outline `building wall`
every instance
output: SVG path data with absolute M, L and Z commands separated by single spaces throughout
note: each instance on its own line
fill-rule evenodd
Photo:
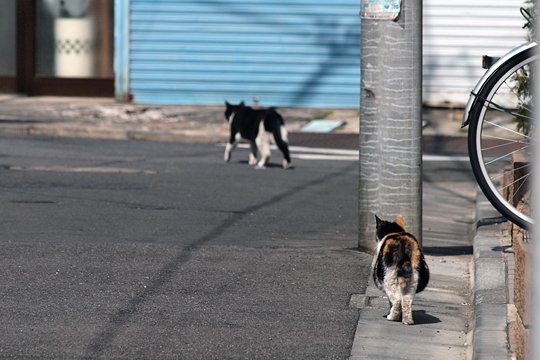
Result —
M 194 2 L 167 0 L 144 0 L 116 1 L 129 7 L 129 52 L 128 87 L 133 100 L 138 103 L 221 104 L 226 100 L 233 103 L 243 100 L 250 104 L 256 103 L 266 106 L 358 107 L 360 76 L 360 35 L 359 0 L 269 0 L 262 2 L 254 0 L 202 0 Z
M 116 0 L 116 21 L 122 28 L 117 30 L 117 98 L 127 99 L 129 94 L 136 103 L 221 104 L 224 100 L 272 106 L 358 107 L 360 79 L 360 19 L 358 15 L 360 0 L 270 0 L 262 2 L 254 0 L 207 0 L 184 2 L 173 0 Z M 525 41 L 524 21 L 519 12 L 524 0 L 424 0 L 423 63 L 423 100 L 426 105 L 463 107 L 471 90 L 484 71 L 480 66 L 482 54 L 498 56 Z

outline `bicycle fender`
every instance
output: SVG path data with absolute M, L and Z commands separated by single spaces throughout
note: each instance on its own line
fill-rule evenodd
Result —
M 466 106 L 464 110 L 461 127 L 464 128 L 469 124 L 470 120 L 469 118 L 471 110 L 477 95 L 483 87 L 487 80 L 507 61 L 511 58 L 519 54 L 532 48 L 536 47 L 537 43 L 535 42 L 530 42 L 521 45 L 513 49 L 509 52 L 504 55 L 489 68 L 484 74 L 478 82 L 472 91 L 470 95 Z

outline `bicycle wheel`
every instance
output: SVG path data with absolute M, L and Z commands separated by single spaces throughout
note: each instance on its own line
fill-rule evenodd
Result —
M 523 228 L 529 228 L 533 223 L 530 211 L 530 201 L 531 149 L 534 137 L 533 100 L 526 83 L 532 84 L 534 73 L 533 61 L 537 58 L 535 46 L 508 59 L 503 65 L 494 72 L 479 91 L 471 108 L 468 138 L 469 155 L 473 172 L 481 189 L 491 203 L 504 217 Z

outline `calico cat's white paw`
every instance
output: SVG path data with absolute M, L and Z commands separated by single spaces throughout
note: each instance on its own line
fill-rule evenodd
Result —
M 401 321 L 401 314 L 389 314 L 386 316 L 387 320 L 392 321 Z
M 403 319 L 402 322 L 403 324 L 408 325 L 414 325 L 414 323 L 413 319 Z

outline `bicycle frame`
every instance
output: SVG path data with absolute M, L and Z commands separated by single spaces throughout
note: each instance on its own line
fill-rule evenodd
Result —
M 491 75 L 509 59 L 516 55 L 521 53 L 529 49 L 537 46 L 537 42 L 529 42 L 513 49 L 507 53 L 495 62 L 485 73 L 476 85 L 471 93 L 467 104 L 465 108 L 461 128 L 468 126 L 470 120 L 469 119 L 470 111 L 472 107 L 477 95 Z

